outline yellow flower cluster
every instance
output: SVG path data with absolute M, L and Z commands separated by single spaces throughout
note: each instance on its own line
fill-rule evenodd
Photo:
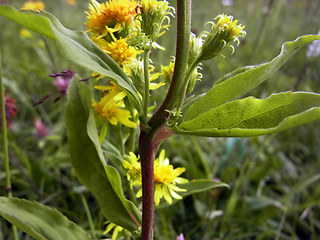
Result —
M 120 30 L 120 28 L 124 28 L 128 26 L 134 26 L 134 19 L 137 14 L 135 10 L 138 6 L 138 2 L 131 0 L 112 0 L 108 2 L 100 4 L 96 0 L 92 0 L 92 5 L 89 6 L 90 12 L 86 12 L 88 16 L 88 21 L 86 24 L 88 28 L 88 32 L 92 32 L 102 37 L 106 36 L 109 33 L 106 27 L 115 29 Z
M 169 159 L 165 157 L 165 150 L 162 150 L 159 156 L 154 163 L 154 173 L 155 195 L 155 205 L 158 206 L 162 197 L 170 204 L 172 203 L 172 198 L 179 199 L 183 198 L 175 192 L 185 192 L 186 190 L 178 187 L 176 184 L 180 184 L 188 182 L 188 180 L 179 176 L 184 172 L 185 172 L 185 168 L 175 168 L 169 163 Z M 123 160 L 123 164 L 124 168 L 128 170 L 127 173 L 127 178 L 131 186 L 137 186 L 141 185 L 141 165 L 138 158 L 134 153 L 130 152 L 126 159 Z M 141 198 L 142 194 L 142 189 L 140 189 L 136 196 Z
M 87 16 L 87 22 L 84 24 L 88 27 L 87 31 L 90 35 L 90 38 L 122 68 L 124 69 L 126 65 L 132 63 L 136 58 L 139 53 L 133 46 L 129 46 L 127 40 L 130 33 L 138 26 L 135 20 L 137 14 L 135 9 L 138 7 L 138 2 L 134 0 L 111 0 L 104 3 L 100 3 L 95 0 L 91 0 L 89 7 L 90 12 L 86 12 Z M 102 125 L 102 129 L 100 135 L 100 141 L 103 141 L 107 122 L 116 126 L 118 122 L 128 127 L 133 128 L 138 125 L 129 119 L 132 117 L 129 111 L 125 108 L 124 99 L 127 95 L 118 87 L 111 83 L 111 86 L 97 86 L 96 88 L 104 92 L 104 96 L 97 102 L 93 100 L 93 106 L 96 117 Z M 98 79 L 105 77 L 103 76 L 99 75 Z
M 137 14 L 135 9 L 138 7 L 138 2 L 131 0 L 111 0 L 105 3 L 100 3 L 95 0 L 91 0 L 92 4 L 89 6 L 90 12 L 86 12 L 88 21 L 85 23 L 88 28 L 87 30 L 90 34 L 91 39 L 113 59 L 116 63 L 122 67 L 126 64 L 132 62 L 140 52 L 139 52 L 133 47 L 128 45 L 127 41 L 130 34 L 133 30 L 139 26 L 139 23 L 134 20 Z
M 92 105 L 94 109 L 95 115 L 96 113 L 96 118 L 105 124 L 108 122 L 116 126 L 119 122 L 128 127 L 133 128 L 137 126 L 137 124 L 129 120 L 132 117 L 129 111 L 125 109 L 125 105 L 122 98 L 126 97 L 126 93 L 121 90 L 120 88 L 115 85 L 111 86 L 96 86 L 95 88 L 104 92 L 104 96 L 100 99 L 99 103 L 92 100 L 93 104 Z
M 91 4 L 89 4 L 89 11 L 86 12 L 88 21 L 84 24 L 87 26 L 87 31 L 91 39 L 120 66 L 131 79 L 140 94 L 144 93 L 144 69 L 141 60 L 139 60 L 138 55 L 143 52 L 144 48 L 141 48 L 141 43 L 148 42 L 150 37 L 155 38 L 157 32 L 167 26 L 161 26 L 162 22 L 167 18 L 168 13 L 168 9 L 171 9 L 166 1 L 149 0 L 138 1 L 134 0 L 110 0 L 104 3 L 100 3 L 96 0 L 91 0 Z M 118 92 L 108 87 L 102 89 L 100 86 L 99 90 L 105 91 L 105 96 L 97 102 L 93 101 L 93 105 L 96 116 L 101 122 L 108 122 L 115 125 L 119 122 L 129 127 L 134 127 L 137 125 L 129 120 L 131 116 L 129 111 L 125 109 L 125 105 L 123 99 L 127 95 L 118 88 Z M 153 22 L 149 22 L 150 27 L 155 28 L 154 21 L 158 21 L 159 29 L 148 36 L 141 34 L 143 20 L 142 12 L 150 15 Z M 149 68 L 149 81 L 153 81 L 159 77 L 160 73 L 151 73 L 154 69 L 150 61 Z M 155 89 L 163 85 L 162 83 L 149 83 L 149 90 Z M 123 98 L 115 100 L 115 96 L 120 96 Z M 99 75 L 98 80 L 105 76 Z

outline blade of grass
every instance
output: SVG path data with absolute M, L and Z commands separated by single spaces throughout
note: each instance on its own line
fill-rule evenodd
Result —
M 0 51 L 0 92 L 1 112 L 2 130 L 3 140 L 4 164 L 6 176 L 6 188 L 8 192 L 8 197 L 12 197 L 12 191 L 11 182 L 10 169 L 9 160 L 8 147 L 7 126 L 6 118 L 5 99 L 4 87 L 2 77 L 2 59 L 1 48 Z M 17 229 L 14 225 L 12 225 L 13 237 L 14 235 L 14 240 L 18 240 L 18 236 Z

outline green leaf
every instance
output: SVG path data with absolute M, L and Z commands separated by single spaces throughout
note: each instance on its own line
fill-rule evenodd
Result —
M 287 42 L 283 44 L 280 54 L 271 61 L 266 63 L 242 68 L 236 70 L 224 76 L 215 83 L 212 89 L 208 91 L 206 95 L 199 100 L 190 107 L 183 118 L 184 121 L 188 121 L 213 108 L 225 103 L 239 98 L 263 82 L 273 74 L 294 55 L 297 51 L 307 44 L 315 40 L 320 40 L 320 35 L 306 35 L 298 38 L 294 41 Z
M 310 122 L 320 118 L 320 94 L 301 92 L 285 92 L 272 95 L 268 98 L 262 100 L 251 97 L 226 103 L 208 111 L 191 120 L 169 129 L 183 134 L 216 137 L 248 137 L 268 134 L 280 131 Z
M 272 206 L 273 206 L 283 210 L 284 206 L 281 202 L 277 201 L 274 199 L 263 196 L 255 196 L 253 197 L 247 197 L 246 200 L 250 210 L 259 210 Z
M 100 145 L 94 117 L 91 105 L 91 92 L 89 88 L 86 84 L 81 82 L 75 77 L 71 83 L 68 90 L 68 104 L 66 112 L 66 122 L 69 138 L 69 142 L 71 157 L 71 163 L 79 180 L 91 191 L 98 201 L 105 217 L 112 222 L 125 228 L 131 231 L 135 231 L 141 222 L 141 213 L 134 204 L 125 198 L 122 189 L 120 176 L 118 172 L 115 168 L 106 165 Z
M 221 187 L 225 187 L 229 188 L 228 184 L 222 182 L 210 180 L 208 179 L 196 179 L 198 180 L 193 180 L 188 182 L 184 184 L 180 184 L 179 187 L 188 191 L 180 193 L 178 194 L 182 196 L 183 197 L 205 191 L 215 188 Z
M 66 28 L 52 15 L 44 11 L 38 13 L 34 11 L 18 11 L 9 6 L 0 6 L 0 15 L 1 15 L 43 35 L 51 39 L 56 40 L 62 51 L 67 58 L 77 64 L 96 72 L 109 77 L 113 79 L 114 83 L 116 84 L 126 92 L 130 102 L 136 109 L 140 109 L 140 99 L 136 89 L 132 82 L 129 78 L 122 70 L 112 59 L 112 58 L 101 49 L 94 43 L 90 39 L 84 31 L 73 31 Z
M 10 6 L 6 5 L 1 5 L 0 8 L 0 16 L 6 17 L 7 18 L 15 22 L 36 32 L 41 34 L 50 39 L 54 40 L 56 39 L 51 27 L 50 21 L 45 17 L 38 15 L 35 14 L 38 12 L 31 10 L 24 10 L 18 11 L 14 8 Z
M 81 228 L 73 222 L 69 220 L 59 212 L 53 209 L 35 202 L 32 202 L 27 200 L 15 198 L 0 197 L 0 215 L 4 218 L 35 239 L 44 240 L 88 240 L 92 238 Z
M 183 197 L 185 197 L 193 194 L 198 193 L 212 189 L 221 187 L 225 187 L 229 188 L 228 184 L 221 182 L 211 180 L 207 179 L 196 179 L 183 184 L 179 184 L 178 186 L 179 188 L 187 190 L 186 192 L 178 192 L 179 195 Z M 165 207 L 170 205 L 166 202 L 166 201 L 162 201 L 157 208 L 160 208 Z M 178 201 L 177 199 L 173 199 L 173 204 L 177 202 Z
M 104 155 L 111 161 L 113 165 L 117 167 L 118 171 L 120 168 L 124 170 L 122 163 L 122 160 L 123 158 L 120 152 L 111 142 L 104 140 L 102 144 L 101 145 Z

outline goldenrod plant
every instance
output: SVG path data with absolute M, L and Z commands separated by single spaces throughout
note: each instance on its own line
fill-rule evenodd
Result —
M 67 94 L 67 104 L 65 116 L 72 167 L 77 178 L 95 197 L 107 222 L 105 234 L 112 232 L 112 240 L 121 235 L 127 239 L 151 240 L 162 234 L 153 231 L 155 209 L 169 206 L 189 195 L 211 189 L 229 187 L 226 183 L 210 179 L 186 179 L 184 166 L 174 167 L 161 144 L 173 135 L 186 135 L 218 138 L 251 137 L 269 134 L 281 131 L 316 120 L 320 118 L 320 95 L 312 92 L 296 92 L 290 91 L 274 94 L 264 99 L 247 96 L 248 92 L 261 84 L 289 60 L 299 49 L 315 40 L 320 40 L 320 35 L 305 35 L 283 44 L 280 53 L 269 62 L 237 69 L 216 80 L 210 90 L 198 96 L 194 91 L 199 81 L 207 81 L 201 73 L 201 66 L 208 60 L 222 56 L 230 59 L 247 34 L 241 22 L 226 14 L 219 14 L 206 24 L 203 31 L 197 35 L 191 32 L 191 0 L 177 0 L 176 10 L 167 1 L 149 0 L 110 0 L 104 3 L 92 0 L 86 11 L 85 31 L 76 31 L 65 28 L 55 16 L 43 10 L 41 2 L 28 2 L 19 10 L 7 5 L 0 5 L 0 15 L 21 25 L 25 28 L 21 34 L 26 37 L 30 35 L 27 29 L 32 30 L 57 43 L 66 59 L 90 71 L 90 76 L 80 76 L 71 70 L 53 74 L 60 96 Z M 89 216 L 90 234 L 55 210 L 36 202 L 10 197 L 0 197 L 0 215 L 35 239 L 76 239 L 98 239 Z M 176 56 L 167 59 L 167 66 L 159 66 L 152 61 L 153 52 L 166 50 L 159 42 L 159 38 L 165 38 L 173 17 L 177 18 L 176 47 Z M 162 98 L 160 103 L 154 103 L 152 96 L 158 92 Z M 182 233 L 177 239 L 184 238 Z M 73 5 L 75 1 L 67 1 Z

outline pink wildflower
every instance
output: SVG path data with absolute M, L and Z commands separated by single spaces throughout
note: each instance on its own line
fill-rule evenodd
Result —
M 43 138 L 49 135 L 49 130 L 45 124 L 40 120 L 39 119 L 35 119 L 34 122 L 34 126 L 36 130 L 36 134 L 38 138 Z
M 71 70 L 67 70 L 60 73 L 51 74 L 48 76 L 53 77 L 55 77 L 55 79 L 53 83 L 58 89 L 58 90 L 61 94 L 62 95 L 66 95 L 67 90 L 72 79 L 75 74 L 75 72 Z
M 7 93 L 5 93 L 5 103 L 6 119 L 7 127 L 10 127 L 11 122 L 12 118 L 14 118 L 15 117 L 18 110 L 18 109 L 15 104 L 14 104 L 16 100 L 14 99 L 9 98 L 7 95 Z M 1 118 L 1 113 L 0 116 L 0 122 L 2 125 Z M 0 109 L 1 111 L 1 107 L 0 105 Z
M 177 240 L 184 240 L 184 236 L 182 232 L 177 238 Z

